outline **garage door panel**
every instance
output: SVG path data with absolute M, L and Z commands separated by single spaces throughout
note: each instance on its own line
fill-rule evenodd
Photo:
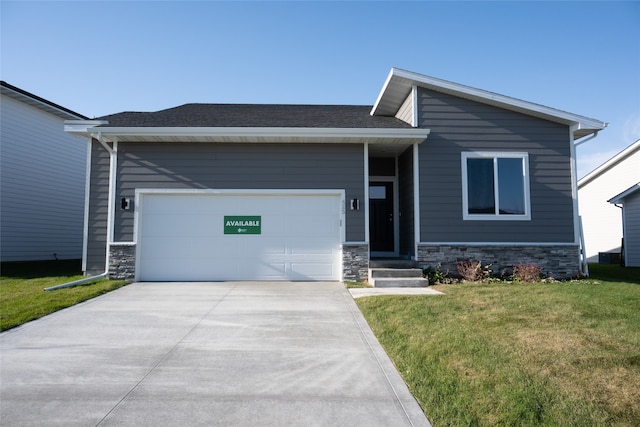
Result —
M 205 214 L 216 213 L 217 207 L 208 203 L 205 197 L 194 195 L 168 195 L 163 197 L 162 194 L 150 197 L 146 197 L 144 201 L 144 206 L 146 211 L 159 215 L 187 215 L 194 212 L 198 212 Z
M 264 238 L 262 239 L 238 241 L 241 254 L 258 258 L 262 255 L 285 255 L 287 252 L 286 242 L 281 239 L 275 238 Z
M 331 218 L 315 216 L 308 217 L 298 216 L 293 216 L 289 217 L 289 221 L 287 225 L 287 234 L 291 235 L 316 236 L 324 236 L 328 233 L 339 233 L 339 221 L 335 218 Z
M 308 278 L 320 277 L 324 277 L 329 278 L 333 277 L 333 265 L 330 263 L 291 263 L 291 270 L 292 276 L 298 278 L 295 280 L 303 280 L 303 278 L 310 279 Z
M 314 212 L 325 215 L 330 215 L 334 214 L 333 203 L 334 196 L 326 195 L 328 196 L 301 196 L 299 201 L 289 199 L 289 205 L 288 207 L 291 213 L 306 214 L 304 213 Z
M 335 253 L 340 248 L 333 245 L 335 243 L 330 240 L 325 238 L 319 239 L 317 241 L 310 239 L 301 239 L 299 238 L 290 240 L 289 253 L 293 255 L 330 255 Z
M 215 223 L 216 216 L 204 215 L 160 215 L 154 214 L 152 215 L 145 215 L 145 220 L 142 224 L 141 232 L 142 236 L 199 236 L 203 235 L 214 236 L 219 233 L 218 229 L 219 223 Z
M 340 195 L 291 195 L 181 194 L 147 194 L 141 198 L 141 216 L 138 220 L 138 280 L 340 280 L 341 248 L 340 212 L 341 200 Z M 261 216 L 261 234 L 224 234 L 224 216 Z
M 263 235 L 278 236 L 283 236 L 287 234 L 287 230 L 288 224 L 287 217 L 282 216 L 275 214 L 263 214 L 262 217 Z
M 240 274 L 237 280 L 254 280 L 255 277 L 261 277 L 261 280 L 283 280 L 286 276 L 286 263 L 282 262 L 277 263 L 277 262 L 268 263 L 261 260 L 255 260 L 251 263 L 244 263 Z
M 167 254 L 167 245 L 172 245 L 171 252 L 175 255 L 170 257 L 178 259 L 195 255 L 192 251 L 192 243 L 189 238 L 177 237 L 173 237 L 169 243 L 167 238 L 163 236 L 158 237 L 154 236 L 148 236 L 144 239 L 145 245 L 145 250 L 141 258 L 153 259 L 164 258 L 168 257 Z
M 160 258 L 152 260 L 142 260 L 141 268 L 145 269 L 146 275 L 144 280 L 151 281 L 181 281 L 206 280 L 203 278 L 212 276 L 213 270 L 210 264 L 204 263 L 200 259 L 196 258 L 187 259 L 187 258 L 176 259 L 172 258 Z M 189 276 L 185 277 L 183 271 L 189 271 Z

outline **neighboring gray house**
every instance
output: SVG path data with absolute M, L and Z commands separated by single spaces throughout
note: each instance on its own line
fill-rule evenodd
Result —
M 85 261 L 87 274 L 108 273 L 144 281 L 186 280 L 365 280 L 371 257 L 411 258 L 423 267 L 439 265 L 454 271 L 457 260 L 471 258 L 492 264 L 495 272 L 520 263 L 536 263 L 555 278 L 577 275 L 581 270 L 574 141 L 602 130 L 606 123 L 544 106 L 398 69 L 392 69 L 373 106 L 188 104 L 156 112 L 125 112 L 87 121 L 68 121 L 66 131 L 91 140 L 90 187 Z
M 589 262 L 599 262 L 601 257 L 605 261 L 612 262 L 618 259 L 621 250 L 622 230 L 621 216 L 618 208 L 606 202 L 611 195 L 620 193 L 640 180 L 640 139 L 627 147 L 583 177 L 578 182 L 579 212 L 581 217 L 584 234 L 586 254 Z
M 64 259 L 81 259 L 83 252 L 83 219 L 84 215 L 87 154 L 87 144 L 64 131 L 64 121 L 82 119 L 86 117 L 2 81 L 0 85 L 1 93 L 0 118 L 0 261 L 20 261 Z
M 622 231 L 624 242 L 622 253 L 622 258 L 625 266 L 636 267 L 640 267 L 640 183 L 637 183 L 616 196 L 609 200 L 609 203 L 616 205 L 622 209 Z

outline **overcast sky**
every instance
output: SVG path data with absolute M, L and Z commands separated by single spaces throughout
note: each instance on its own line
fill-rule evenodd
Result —
M 578 167 L 581 176 L 640 138 L 640 2 L 294 2 L 50 1 L 1 1 L 0 6 L 0 75 L 4 81 L 91 118 L 123 111 L 154 111 L 192 102 L 219 103 L 373 104 L 392 66 L 530 101 L 611 123 L 598 137 L 578 147 Z

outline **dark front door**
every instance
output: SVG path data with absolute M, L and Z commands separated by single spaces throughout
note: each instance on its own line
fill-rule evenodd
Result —
M 370 219 L 370 250 L 373 252 L 395 252 L 394 241 L 394 207 L 393 182 L 371 182 L 369 187 Z

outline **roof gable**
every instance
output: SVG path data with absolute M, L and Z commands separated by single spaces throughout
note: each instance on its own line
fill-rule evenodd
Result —
M 392 69 L 371 111 L 370 115 L 392 116 L 396 114 L 411 92 L 414 86 L 421 87 L 494 106 L 567 125 L 572 127 L 574 134 L 574 140 L 599 131 L 606 127 L 608 123 L 522 100 L 424 75 L 395 68 Z

